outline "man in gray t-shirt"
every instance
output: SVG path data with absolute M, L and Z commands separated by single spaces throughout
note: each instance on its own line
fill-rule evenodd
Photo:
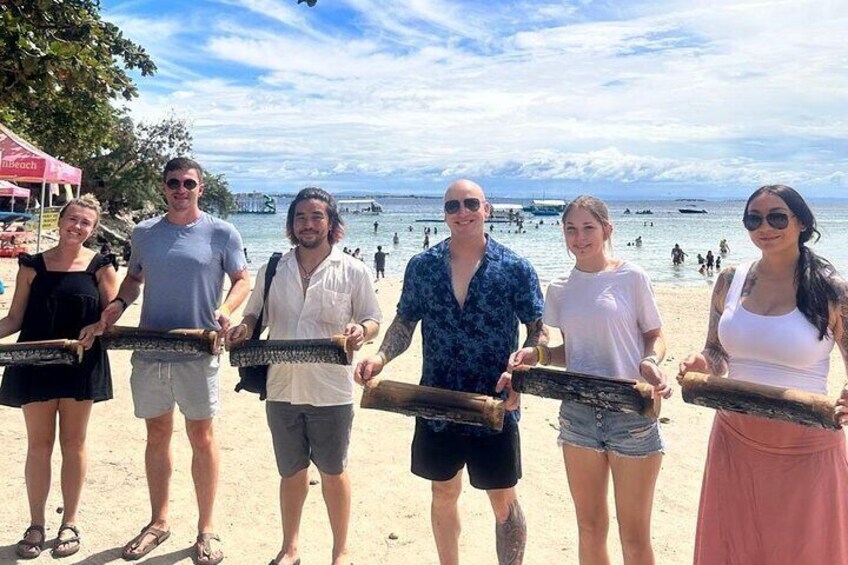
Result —
M 130 303 L 137 299 L 144 286 L 140 328 L 161 330 L 192 328 L 227 330 L 230 325 L 230 314 L 243 302 L 251 288 L 241 237 L 231 224 L 209 216 L 200 210 L 198 202 L 203 192 L 203 173 L 199 164 L 190 159 L 176 158 L 165 166 L 162 190 L 169 206 L 166 215 L 141 222 L 133 231 L 131 256 L 127 274 L 115 299 L 105 308 L 100 321 L 83 340 L 85 344 L 117 321 Z M 136 560 L 150 552 L 171 534 L 167 514 L 171 462 L 170 442 L 173 432 L 174 405 L 178 405 L 186 420 L 186 430 L 193 452 L 193 473 L 199 513 L 195 562 L 204 565 L 219 563 L 224 557 L 220 541 L 213 528 L 213 510 L 218 478 L 218 452 L 213 432 L 213 419 L 218 409 L 218 359 L 217 355 L 135 352 L 132 357 L 131 385 L 136 416 L 147 420 L 147 445 L 145 459 L 153 520 L 123 548 L 123 559 Z M 225 273 L 230 278 L 231 288 L 225 300 L 221 301 Z

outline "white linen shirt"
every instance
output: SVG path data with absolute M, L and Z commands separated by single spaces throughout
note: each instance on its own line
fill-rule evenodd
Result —
M 343 333 L 346 324 L 372 320 L 380 324 L 382 316 L 373 287 L 370 273 L 364 263 L 333 247 L 330 254 L 312 273 L 305 295 L 294 249 L 282 256 L 270 288 L 264 323 L 269 329 L 269 338 L 282 340 L 327 338 Z M 352 366 L 346 366 L 320 363 L 304 364 L 274 364 L 269 367 L 267 383 L 267 400 L 316 406 L 351 405 L 354 401 Z M 258 272 L 254 289 L 243 314 L 258 317 L 262 304 L 267 262 Z

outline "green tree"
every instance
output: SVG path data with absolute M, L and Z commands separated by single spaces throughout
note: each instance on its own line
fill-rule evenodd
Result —
M 112 149 L 86 161 L 83 166 L 83 189 L 94 193 L 100 202 L 106 203 L 111 214 L 123 211 L 143 209 L 151 204 L 163 209 L 165 203 L 160 191 L 162 170 L 169 159 L 190 154 L 192 149 L 192 137 L 185 121 L 172 116 L 151 124 L 142 123 L 135 125 L 129 117 L 124 114 L 121 118 Z
M 136 70 L 143 76 L 152 75 L 157 68 L 142 47 L 125 38 L 118 27 L 101 19 L 99 0 L 0 0 L 0 119 L 47 151 L 61 158 L 77 163 L 111 146 L 121 114 L 110 102 L 120 98 L 130 100 L 137 95 L 137 89 L 127 71 Z
M 200 206 L 204 211 L 225 217 L 232 213 L 236 210 L 236 204 L 235 199 L 230 190 L 228 181 L 223 174 L 213 174 L 205 171 L 204 178 L 204 193 L 200 201 Z

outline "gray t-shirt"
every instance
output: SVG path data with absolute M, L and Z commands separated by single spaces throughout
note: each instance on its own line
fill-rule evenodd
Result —
M 197 221 L 185 225 L 173 224 L 163 216 L 141 222 L 134 230 L 132 236 L 132 253 L 128 267 L 129 273 L 144 278 L 143 301 L 140 322 L 140 328 L 163 330 L 182 328 L 218 329 L 219 325 L 212 315 L 222 301 L 224 274 L 234 275 L 247 268 L 241 236 L 232 224 L 203 213 Z M 142 355 L 148 360 L 174 360 L 174 354 L 165 355 L 155 353 Z

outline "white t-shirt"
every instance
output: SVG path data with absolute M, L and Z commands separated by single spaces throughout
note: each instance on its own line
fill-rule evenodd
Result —
M 269 332 L 268 338 L 282 340 L 328 338 L 342 333 L 347 323 L 360 323 L 367 320 L 382 321 L 382 316 L 373 287 L 369 271 L 362 261 L 354 259 L 334 247 L 329 256 L 313 271 L 305 297 L 294 250 L 286 253 L 281 259 L 270 287 L 265 319 Z M 354 400 L 352 366 L 315 363 L 317 364 L 279 364 L 269 366 L 267 384 L 267 400 L 322 406 L 351 404 Z M 245 315 L 258 316 L 262 302 L 267 262 L 258 272 L 255 286 L 244 312 Z
M 616 269 L 595 273 L 585 273 L 574 268 L 568 276 L 556 279 L 549 286 L 546 295 L 543 322 L 549 326 L 559 328 L 563 331 L 567 367 L 570 371 L 586 373 L 603 377 L 641 380 L 639 365 L 644 355 L 643 333 L 660 328 L 662 324 L 648 276 L 635 264 L 623 261 Z

